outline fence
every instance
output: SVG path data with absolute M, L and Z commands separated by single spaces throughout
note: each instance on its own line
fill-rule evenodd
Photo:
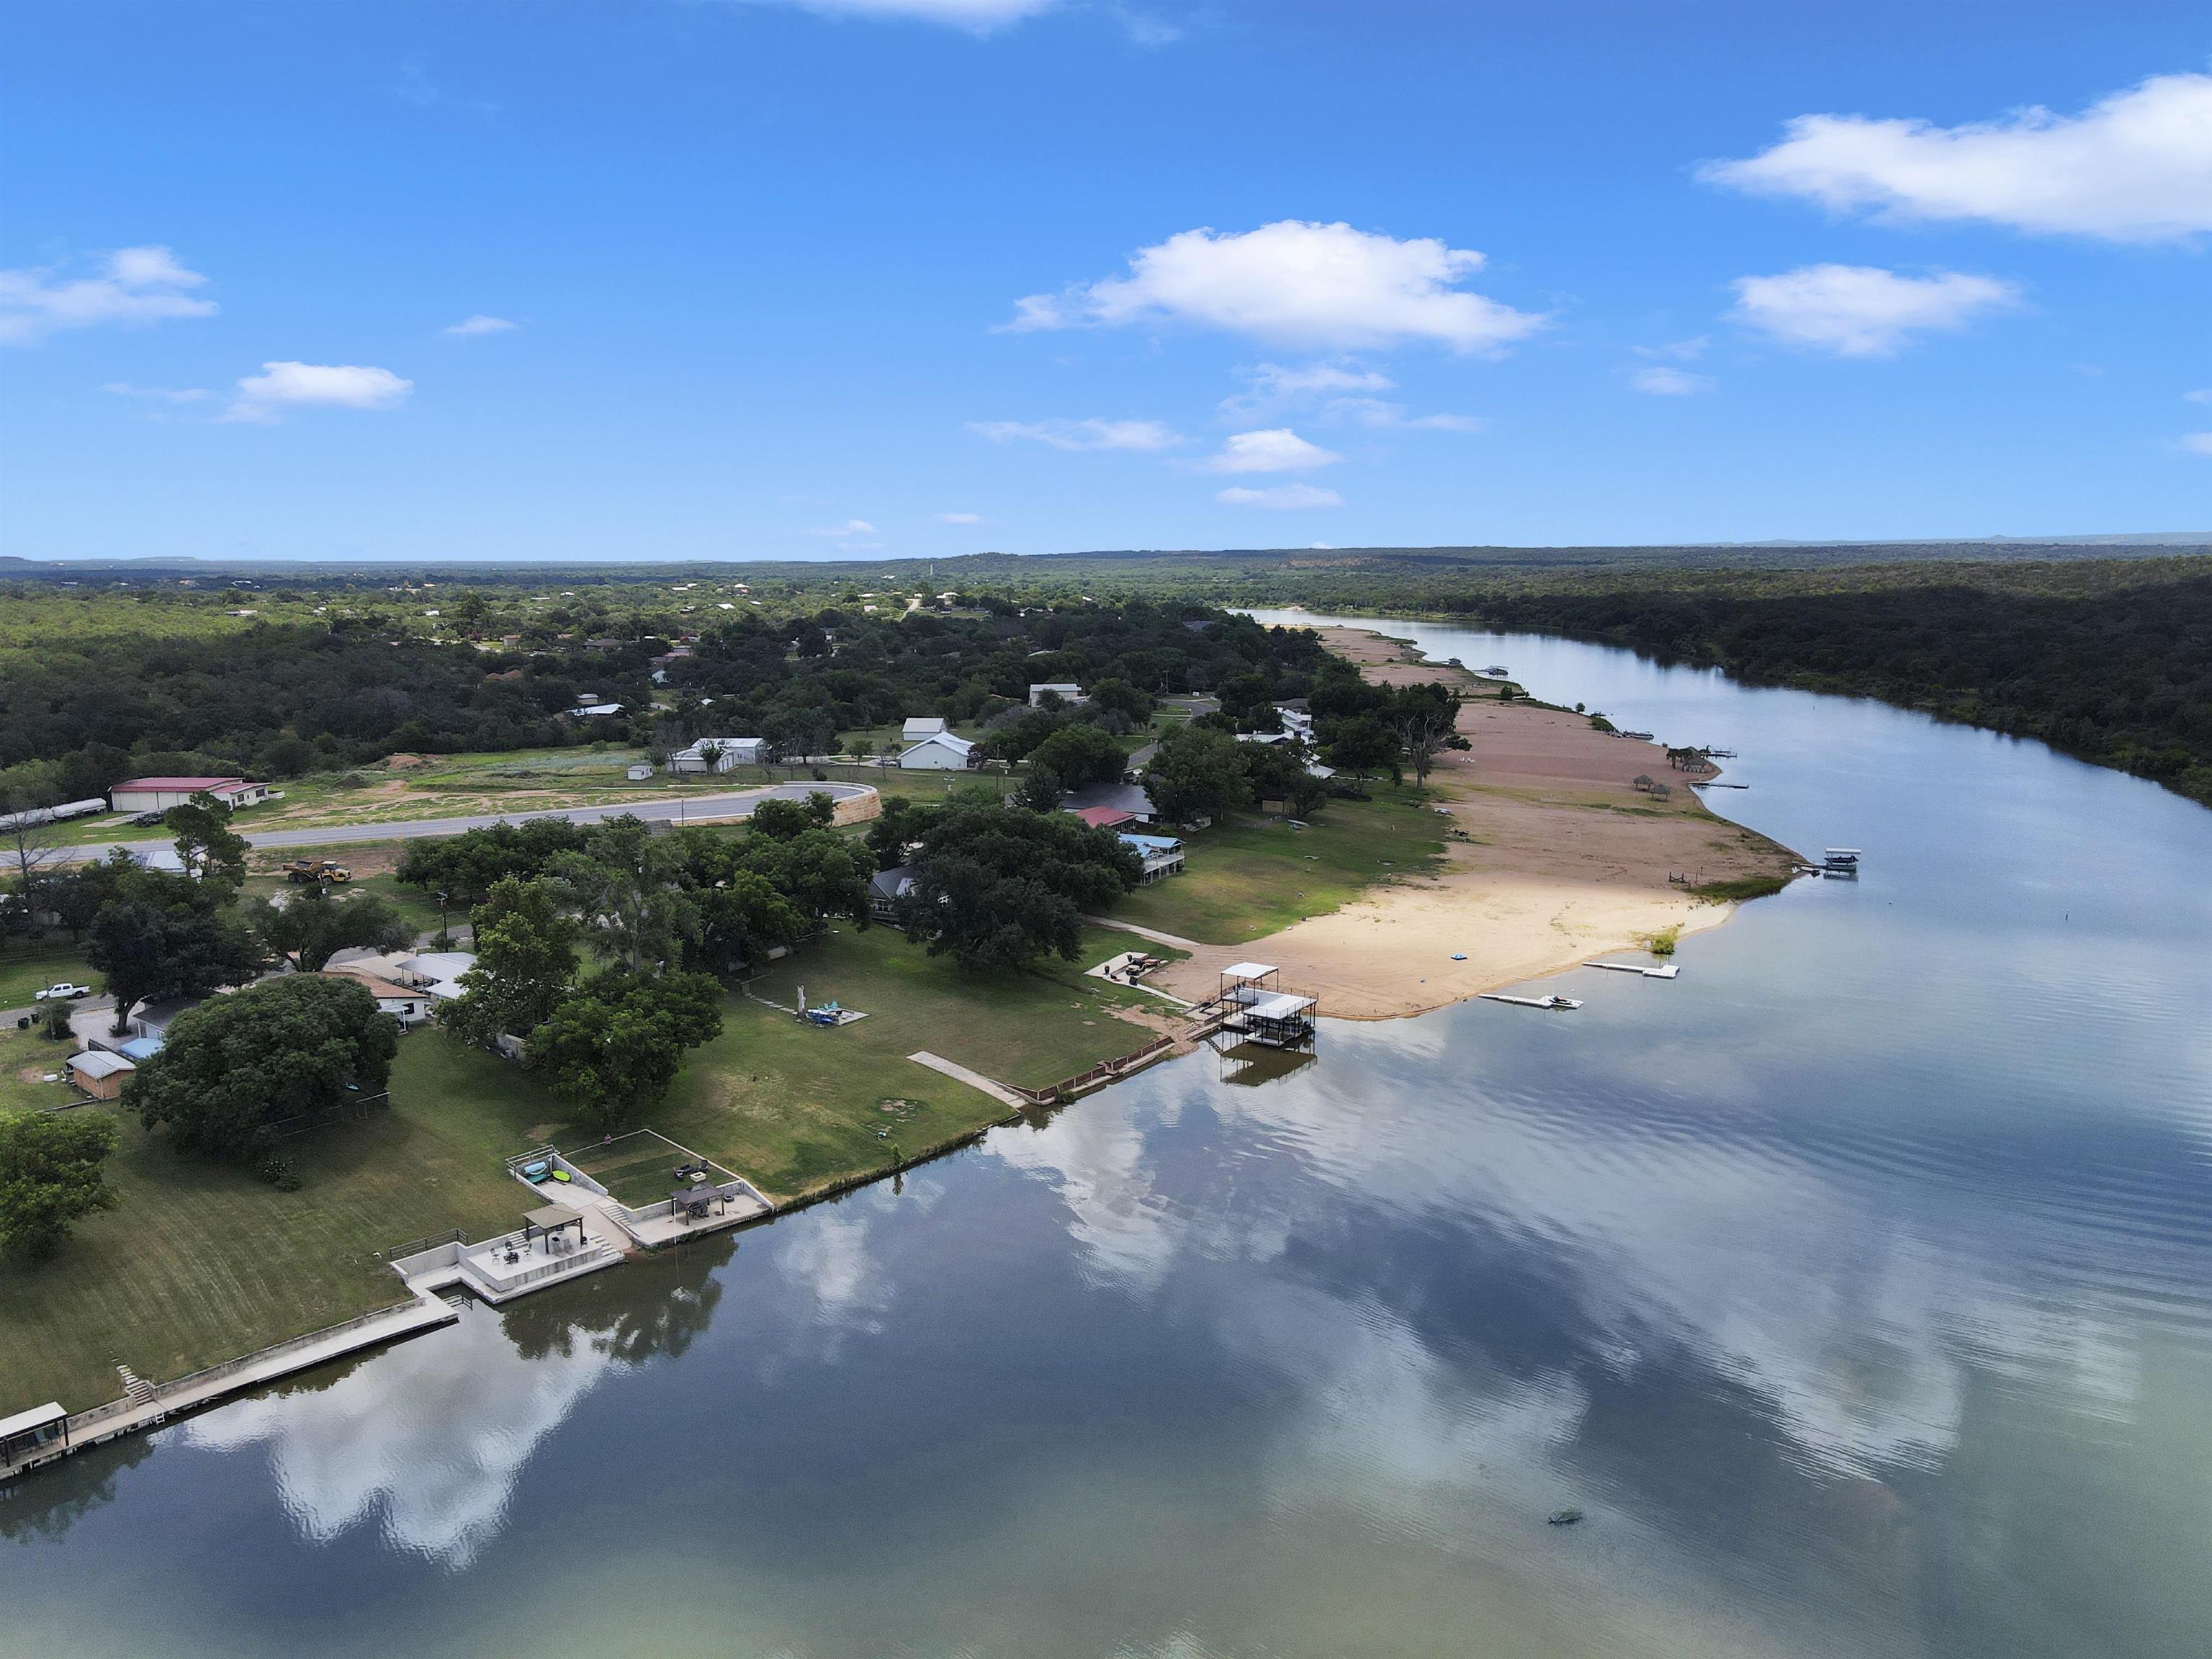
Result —
M 464 1230 L 454 1228 L 443 1232 L 411 1240 L 401 1245 L 376 1252 L 378 1257 L 390 1265 L 397 1265 L 404 1259 L 447 1244 L 458 1244 L 465 1242 Z
M 336 1122 L 364 1121 L 373 1111 L 389 1107 L 388 1091 L 344 1101 L 334 1107 L 278 1121 L 270 1126 L 269 1132 L 273 1139 L 286 1139 Z
M 1115 1079 L 1152 1060 L 1174 1046 L 1178 1039 L 1173 1036 L 1162 1036 L 1130 1054 L 1102 1063 L 1081 1073 L 1039 1091 L 1012 1085 L 1006 1085 L 1034 1104 L 1048 1104 L 1097 1083 Z

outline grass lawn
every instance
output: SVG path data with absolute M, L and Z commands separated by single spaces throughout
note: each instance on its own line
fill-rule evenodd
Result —
M 82 947 L 58 939 L 42 945 L 12 944 L 0 954 L 0 1009 L 31 1008 L 36 992 L 60 981 L 99 986 L 99 979 L 87 960 Z
M 0 1414 L 57 1398 L 74 1411 L 118 1396 L 118 1359 L 149 1379 L 171 1378 L 398 1301 L 401 1285 L 374 1255 L 414 1237 L 461 1225 L 479 1237 L 514 1224 L 531 1200 L 503 1170 L 501 1157 L 553 1134 L 558 1109 L 517 1069 L 425 1030 L 404 1039 L 394 1073 L 391 1110 L 363 1123 L 340 1125 L 289 1144 L 306 1184 L 288 1194 L 230 1168 L 176 1154 L 162 1133 L 147 1133 L 109 1104 L 76 1108 L 113 1115 L 124 1139 L 107 1170 L 122 1207 L 82 1222 L 55 1259 L 38 1267 L 0 1267 Z
M 1079 964 L 1054 964 L 1048 975 L 969 976 L 945 959 L 930 957 L 894 929 L 840 927 L 755 984 L 757 994 L 789 1005 L 803 982 L 811 1004 L 835 1000 L 870 1017 L 838 1029 L 809 1026 L 779 1011 L 735 997 L 726 1004 L 724 1034 L 695 1055 L 667 1101 L 646 1121 L 684 1145 L 744 1174 L 777 1199 L 796 1198 L 866 1172 L 883 1170 L 1006 1115 L 1000 1103 L 906 1058 L 926 1049 L 1005 1083 L 1039 1088 L 1144 1046 L 1152 1034 L 1109 1012 L 1115 1006 L 1168 1006 L 1146 994 L 1084 977 L 1080 970 L 1127 948 L 1126 935 L 1091 929 Z
M 572 1165 L 600 1183 L 616 1200 L 634 1209 L 669 1198 L 672 1188 L 672 1172 L 696 1150 L 682 1146 L 650 1129 L 617 1135 L 610 1146 L 589 1140 L 563 1153 Z M 708 1170 L 711 1179 L 722 1182 L 735 1173 L 714 1165 Z
M 0 1110 L 59 1106 L 76 1098 L 76 1091 L 64 1081 L 44 1082 L 45 1075 L 61 1073 L 65 1060 L 76 1049 L 73 1042 L 49 1041 L 44 1037 L 42 1022 L 26 1031 L 16 1029 L 12 1021 L 0 1028 Z
M 1331 912 L 1376 884 L 1424 872 L 1441 855 L 1449 823 L 1414 789 L 1376 783 L 1370 802 L 1331 800 L 1302 832 L 1280 819 L 1244 814 L 1186 837 L 1186 872 L 1132 893 L 1115 910 L 1115 916 L 1207 944 L 1231 945 L 1249 942 L 1313 915 Z

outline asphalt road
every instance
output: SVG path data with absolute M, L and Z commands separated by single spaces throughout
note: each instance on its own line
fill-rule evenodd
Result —
M 558 817 L 588 824 L 627 814 L 653 822 L 745 817 L 757 803 L 769 799 L 804 799 L 813 792 L 825 793 L 838 801 L 871 793 L 873 786 L 836 781 L 771 785 L 722 794 L 475 816 L 278 830 L 245 835 L 248 845 L 256 848 L 308 848 L 451 836 L 500 823 Z M 114 845 L 138 851 L 169 848 L 170 840 L 148 839 L 70 849 L 67 855 L 76 860 L 104 859 Z

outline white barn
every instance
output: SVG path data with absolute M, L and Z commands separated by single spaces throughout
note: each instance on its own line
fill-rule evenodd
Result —
M 946 732 L 948 728 L 945 720 L 940 717 L 912 716 L 904 720 L 902 732 L 902 741 L 910 744 Z
M 234 808 L 258 804 L 270 798 L 268 785 L 234 777 L 171 775 L 138 778 L 115 784 L 109 797 L 112 810 L 119 812 L 163 811 L 189 803 L 195 794 L 205 793 Z
M 763 764 L 768 747 L 764 739 L 756 737 L 704 738 L 670 757 L 669 770 L 676 774 L 701 774 L 726 772 L 738 766 Z
M 981 756 L 979 745 L 943 732 L 928 736 L 902 751 L 898 764 L 902 770 L 926 769 L 969 770 L 980 764 Z

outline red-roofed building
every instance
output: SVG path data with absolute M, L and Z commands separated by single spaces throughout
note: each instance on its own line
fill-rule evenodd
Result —
M 110 794 L 111 810 L 120 812 L 159 811 L 188 803 L 195 794 L 208 793 L 234 808 L 258 804 L 270 798 L 269 786 L 236 777 L 205 776 L 154 776 L 129 780 L 115 785 Z
M 1090 827 L 1113 830 L 1138 821 L 1134 813 L 1107 806 L 1091 806 L 1071 810 L 1072 813 Z

